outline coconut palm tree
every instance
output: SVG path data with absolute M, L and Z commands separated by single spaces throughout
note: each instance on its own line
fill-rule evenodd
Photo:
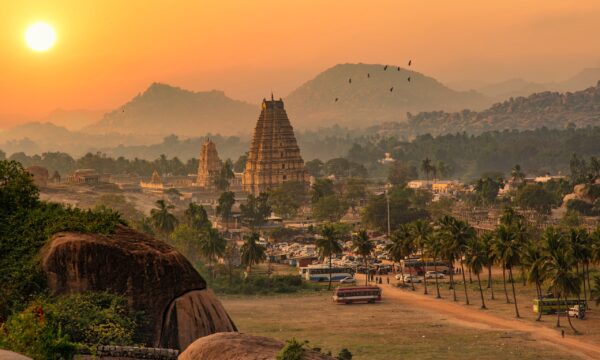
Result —
M 486 260 L 487 260 L 485 265 L 487 269 L 488 275 L 488 283 L 487 288 L 489 288 L 491 293 L 491 300 L 495 300 L 494 293 L 492 275 L 492 267 L 496 260 L 495 254 L 493 250 L 494 236 L 492 232 L 486 231 L 480 237 L 481 242 L 483 247 L 486 254 Z
M 432 257 L 434 264 L 434 270 L 437 274 L 437 262 L 443 252 L 442 249 L 442 244 L 441 237 L 438 231 L 434 231 L 430 237 L 429 235 L 428 242 L 426 248 L 427 253 Z M 436 298 L 441 298 L 439 287 L 439 282 L 437 276 L 435 277 L 436 293 Z
M 365 269 L 367 269 L 367 275 L 365 278 L 365 285 L 367 285 L 369 277 L 368 270 L 368 259 L 371 255 L 374 249 L 374 244 L 370 240 L 369 235 L 365 229 L 359 231 L 353 239 L 352 244 L 354 253 L 363 257 Z
M 517 303 L 515 287 L 514 286 L 514 279 L 512 273 L 512 269 L 519 264 L 520 254 L 520 244 L 515 233 L 513 232 L 511 228 L 502 224 L 497 227 L 496 234 L 495 251 L 497 256 L 503 267 L 503 278 L 505 290 L 505 294 L 507 295 L 507 303 L 509 303 L 506 289 L 505 270 L 509 270 L 509 280 L 511 283 L 515 308 L 515 317 L 520 317 Z
M 481 308 L 486 310 L 486 307 L 480 278 L 480 274 L 488 262 L 487 254 L 487 250 L 484 245 L 482 240 L 476 237 L 472 237 L 468 242 L 465 249 L 465 258 L 467 265 L 472 272 L 476 275 L 480 292 L 481 300 Z
M 598 226 L 590 235 L 591 261 L 589 262 L 596 264 L 600 264 L 600 226 Z M 589 264 L 588 266 L 587 277 L 588 287 L 590 287 L 589 270 Z M 590 300 L 592 300 L 592 297 L 590 293 Z
M 405 282 L 403 274 L 403 267 L 401 261 L 407 256 L 405 242 L 406 233 L 398 229 L 392 233 L 390 243 L 386 245 L 385 249 L 390 257 L 394 262 L 399 264 L 401 274 L 402 284 L 405 287 Z
M 421 171 L 423 171 L 426 175 L 426 179 L 428 183 L 429 180 L 429 175 L 432 171 L 432 164 L 431 160 L 427 157 L 422 161 L 421 166 Z
M 503 287 L 507 304 L 511 303 L 510 302 L 506 284 L 506 265 L 502 257 L 506 244 L 514 240 L 514 234 L 510 231 L 508 226 L 503 224 L 496 228 L 496 229 L 492 246 L 492 250 L 495 258 L 497 262 L 501 265 L 502 269 L 503 281 Z
M 590 237 L 586 230 L 582 228 L 571 228 L 569 231 L 568 236 L 572 251 L 575 263 L 575 267 L 577 276 L 581 277 L 583 282 L 583 287 L 584 299 L 587 299 L 587 289 L 585 280 L 586 278 L 586 264 L 589 264 L 592 254 L 591 255 Z M 577 294 L 579 300 L 581 294 Z M 581 273 L 580 270 L 580 264 L 581 266 Z
M 246 238 L 244 244 L 242 245 L 240 250 L 241 254 L 241 262 L 246 268 L 247 273 L 250 274 L 253 266 L 265 261 L 266 257 L 265 247 L 257 243 L 260 238 L 259 233 L 254 232 Z
M 211 274 L 211 279 L 214 279 L 214 271 L 212 263 L 219 258 L 224 256 L 225 252 L 226 245 L 226 241 L 221 235 L 217 229 L 213 228 L 208 228 L 202 232 L 201 239 L 199 246 L 200 255 L 204 257 L 208 262 Z
M 466 222 L 452 218 L 447 220 L 447 225 L 443 225 L 446 227 L 447 240 L 449 244 L 449 250 L 454 252 L 452 258 L 460 260 L 461 271 L 463 280 L 463 284 L 465 296 L 465 301 L 468 306 L 469 302 L 467 286 L 464 268 L 464 263 L 463 256 L 468 242 L 476 236 L 475 229 Z
M 176 207 L 168 203 L 161 199 L 156 201 L 156 208 L 151 210 L 150 214 L 151 214 L 152 223 L 158 231 L 164 235 L 166 235 L 170 233 L 174 230 L 178 223 L 177 218 L 170 212 Z
M 547 267 L 547 274 L 550 290 L 560 303 L 561 298 L 565 300 L 569 297 L 580 293 L 581 278 L 573 271 L 575 264 L 575 260 L 573 252 L 564 236 L 560 233 L 552 228 L 548 228 L 544 234 L 546 250 L 548 254 Z M 560 327 L 560 315 L 562 311 L 557 311 L 557 327 Z M 577 332 L 573 325 L 569 316 L 567 318 L 570 326 L 575 333 Z
M 342 252 L 342 248 L 338 240 L 339 238 L 339 233 L 333 225 L 329 224 L 324 226 L 321 230 L 321 236 L 323 237 L 316 240 L 316 246 L 322 258 L 329 258 L 329 278 L 328 289 L 330 290 L 332 281 L 331 277 L 332 265 L 332 259 L 333 255 L 338 254 Z
M 546 278 L 548 270 L 548 259 L 542 248 L 533 242 L 529 242 L 522 254 L 522 262 L 528 270 L 527 279 L 529 283 L 535 284 L 537 294 L 539 302 L 539 309 L 537 321 L 541 321 L 542 311 L 542 300 L 543 296 L 542 285 Z
M 421 255 L 425 265 L 425 270 L 427 267 L 427 263 L 425 259 L 425 249 L 429 241 L 429 239 L 432 235 L 432 229 L 429 223 L 426 220 L 421 219 L 414 221 L 411 225 L 411 233 L 415 246 L 420 249 Z M 424 294 L 428 295 L 427 279 L 424 275 Z

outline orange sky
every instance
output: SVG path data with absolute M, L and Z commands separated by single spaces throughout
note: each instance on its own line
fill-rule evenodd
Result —
M 155 81 L 165 82 L 195 90 L 223 89 L 231 97 L 256 102 L 271 91 L 283 95 L 324 69 L 340 62 L 354 62 L 404 64 L 412 57 L 415 69 L 445 82 L 492 82 L 518 76 L 541 82 L 564 79 L 586 67 L 600 66 L 600 47 L 597 42 L 600 31 L 600 0 L 561 1 L 545 0 L 496 1 L 466 0 L 411 1 L 293 0 L 220 0 L 160 1 L 156 0 L 48 1 L 21 0 L 0 2 L 0 114 L 23 114 L 27 116 L 40 116 L 54 109 L 109 109 L 123 103 Z M 55 27 L 59 39 L 54 48 L 44 53 L 34 53 L 25 46 L 23 35 L 26 27 L 36 21 L 46 21 Z

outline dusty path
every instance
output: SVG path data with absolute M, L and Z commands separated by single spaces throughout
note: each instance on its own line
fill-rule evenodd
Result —
M 528 333 L 532 338 L 549 345 L 557 347 L 583 359 L 600 359 L 600 345 L 586 342 L 573 335 L 568 335 L 563 339 L 559 331 L 533 322 L 515 319 L 508 319 L 487 313 L 476 305 L 466 306 L 424 295 L 420 293 L 401 289 L 391 285 L 382 284 L 384 300 L 393 300 L 408 303 L 412 306 L 424 308 L 451 317 L 450 321 L 461 326 L 492 330 L 511 330 Z

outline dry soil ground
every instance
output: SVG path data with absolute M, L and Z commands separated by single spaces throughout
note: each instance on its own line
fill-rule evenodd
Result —
M 423 297 L 407 291 L 384 286 L 384 301 L 379 304 L 334 305 L 329 292 L 304 295 L 296 295 L 257 297 L 236 297 L 222 298 L 224 305 L 242 332 L 273 337 L 282 340 L 294 338 L 309 341 L 311 346 L 331 351 L 335 354 L 343 347 L 348 347 L 357 359 L 549 359 L 574 359 L 573 353 L 537 338 L 528 331 L 519 331 L 496 328 L 489 324 L 461 320 L 459 315 L 416 304 L 414 297 Z M 399 296 L 395 293 L 407 293 L 410 297 Z M 474 305 L 474 311 L 479 311 Z

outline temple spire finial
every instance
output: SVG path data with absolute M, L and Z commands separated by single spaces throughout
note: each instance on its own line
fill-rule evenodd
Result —
M 274 97 L 272 89 L 271 92 L 271 100 L 274 101 Z

